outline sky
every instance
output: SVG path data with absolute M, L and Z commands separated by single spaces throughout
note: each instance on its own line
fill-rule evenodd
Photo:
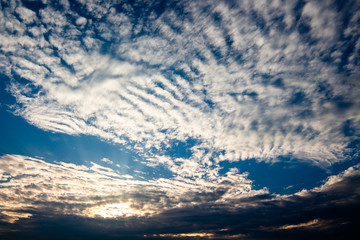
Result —
M 224 239 L 265 240 L 278 239 L 355 239 L 359 232 L 360 212 L 360 2 L 355 0 L 344 1 L 264 0 L 175 1 L 67 0 L 0 0 L 0 239 L 182 239 L 193 240 Z

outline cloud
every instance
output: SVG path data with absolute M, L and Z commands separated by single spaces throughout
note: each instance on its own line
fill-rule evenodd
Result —
M 41 213 L 75 215 L 87 217 L 110 217 L 115 218 L 125 216 L 145 216 L 158 214 L 166 210 L 181 207 L 213 202 L 225 203 L 231 200 L 267 193 L 267 189 L 257 190 L 252 189 L 252 182 L 246 179 L 246 174 L 241 174 L 233 169 L 221 178 L 212 180 L 205 180 L 199 177 L 193 180 L 178 177 L 167 179 L 160 179 L 137 180 L 137 176 L 122 175 L 112 169 L 93 163 L 89 166 L 61 162 L 57 163 L 49 163 L 40 159 L 16 155 L 5 155 L 0 158 L 0 175 L 2 191 L 0 195 L 2 212 L 5 216 L 3 221 L 14 222 L 18 219 L 31 216 L 34 211 Z
M 169 238 L 169 237 L 173 238 L 177 238 L 194 237 L 212 237 L 215 235 L 211 233 L 179 233 L 177 234 L 155 234 L 154 237 L 160 237 Z
M 71 224 L 78 223 L 73 237 L 80 239 L 85 232 L 100 234 L 103 238 L 114 239 L 159 239 L 171 237 L 194 239 L 235 239 L 241 237 L 245 239 L 267 239 L 271 238 L 282 239 L 322 236 L 331 239 L 338 239 L 340 233 L 349 236 L 345 231 L 356 232 L 358 221 L 356 217 L 359 212 L 359 187 L 360 165 L 355 165 L 336 175 L 330 176 L 321 186 L 289 195 L 271 195 L 265 190 L 254 190 L 244 174 L 239 174 L 233 168 L 223 177 L 211 182 L 199 178 L 195 181 L 180 178 L 143 180 L 127 179 L 105 167 L 93 164 L 89 166 L 66 163 L 47 163 L 40 159 L 16 155 L 5 155 L 0 158 L 1 180 L 1 219 L 0 230 L 6 224 L 8 231 L 1 230 L 0 235 L 11 237 L 28 233 L 36 238 L 38 229 L 47 236 L 49 229 L 56 229 L 60 221 L 68 224 L 61 224 L 63 229 L 59 235 L 63 237 L 65 233 L 64 229 L 70 229 Z M 8 229 L 18 229 L 14 233 Z M 106 233 L 102 231 L 106 225 Z
M 86 24 L 87 23 L 87 19 L 83 17 L 79 17 L 76 21 L 76 24 L 82 26 Z
M 172 141 L 185 141 L 189 138 L 198 139 L 204 149 L 211 149 L 218 159 L 234 161 L 255 158 L 259 160 L 274 161 L 280 156 L 289 156 L 310 161 L 318 165 L 326 166 L 346 158 L 346 147 L 355 137 L 344 136 L 342 129 L 344 122 L 351 120 L 356 128 L 359 124 L 358 103 L 357 93 L 360 86 L 352 79 L 359 73 L 354 68 L 346 75 L 336 71 L 342 56 L 335 53 L 342 50 L 339 44 L 346 44 L 340 39 L 342 13 L 331 10 L 332 3 L 327 5 L 309 2 L 295 13 L 293 3 L 279 4 L 275 1 L 270 3 L 261 2 L 254 4 L 250 2 L 230 7 L 226 2 L 215 3 L 211 2 L 176 4 L 183 12 L 167 8 L 160 14 L 156 13 L 157 3 L 153 5 L 140 22 L 135 22 L 131 5 L 124 3 L 120 9 L 110 5 L 86 4 L 83 9 L 92 20 L 80 16 L 71 8 L 65 11 L 71 16 L 77 16 L 75 22 L 50 5 L 39 10 L 41 29 L 32 29 L 34 34 L 26 36 L 27 25 L 17 20 L 15 12 L 29 14 L 33 11 L 20 6 L 15 9 L 4 8 L 2 18 L 2 45 L 7 63 L 5 73 L 13 80 L 9 88 L 17 103 L 16 113 L 41 129 L 57 132 L 94 135 L 117 143 L 128 144 L 150 155 L 149 148 L 161 149 L 161 144 L 168 144 Z M 305 35 L 297 24 L 309 27 L 310 40 Z M 324 61 L 321 56 L 331 54 L 330 61 Z M 98 20 L 100 16 L 108 18 L 107 24 Z M 328 41 L 311 41 L 325 36 Z M 293 19 L 295 14 L 300 14 L 300 20 Z M 26 83 L 19 82 L 19 78 L 26 79 Z
M 18 7 L 16 10 L 16 12 L 24 23 L 29 24 L 31 24 L 36 18 L 36 13 L 31 10 L 27 8 L 23 7 Z
M 288 230 L 286 229 L 302 228 L 308 228 L 317 227 L 319 223 L 319 220 L 317 219 L 316 219 L 309 221 L 309 222 L 297 224 L 291 225 L 285 225 L 278 228 L 280 229 L 284 229 Z
M 109 160 L 111 159 L 106 158 L 102 158 L 101 161 L 109 164 L 114 164 L 113 161 Z
M 258 161 L 275 162 L 293 158 L 323 167 L 349 159 L 356 159 L 360 124 L 359 105 L 359 2 L 349 1 L 340 6 L 336 1 L 318 2 L 244 1 L 240 4 L 226 1 L 176 2 L 141 2 L 114 4 L 108 1 L 101 4 L 96 1 L 61 1 L 58 5 L 46 3 L 35 5 L 17 2 L 2 5 L 0 13 L 0 71 L 7 76 L 7 89 L 16 99 L 12 111 L 40 129 L 74 135 L 91 135 L 123 145 L 143 156 L 142 163 L 155 168 L 166 167 L 173 176 L 166 178 L 143 179 L 139 176 L 123 175 L 107 166 L 114 163 L 106 157 L 101 160 L 106 166 L 95 163 L 80 165 L 62 162 L 50 163 L 40 159 L 17 155 L 0 156 L 1 214 L 0 235 L 21 239 L 34 229 L 52 229 L 66 235 L 61 227 L 71 230 L 70 224 L 76 222 L 90 233 L 79 238 L 97 237 L 105 225 L 110 239 L 208 238 L 213 239 L 302 239 L 306 237 L 351 238 L 350 232 L 357 230 L 359 207 L 359 165 L 354 165 L 338 175 L 330 176 L 321 186 L 303 190 L 292 195 L 271 195 L 267 189 L 255 190 L 247 174 L 236 168 L 223 171 L 221 162 L 254 159 Z
M 332 176 L 321 186 L 307 191 L 306 195 L 285 195 L 279 196 L 261 195 L 241 200 L 243 204 L 230 213 L 221 208 L 213 208 L 209 210 L 206 205 L 198 208 L 182 209 L 179 211 L 174 211 L 165 217 L 171 217 L 172 222 L 177 224 L 177 226 L 186 226 L 186 221 L 202 223 L 198 228 L 175 228 L 174 231 L 179 232 L 199 232 L 200 229 L 213 236 L 205 239 L 231 239 L 231 236 L 241 237 L 244 239 L 286 239 L 321 238 L 338 239 L 342 237 L 349 237 L 351 240 L 354 233 L 358 232 L 357 227 L 358 221 L 355 216 L 359 211 L 359 165 L 356 165 L 337 175 Z M 332 181 L 335 177 L 338 181 Z
M 20 219 L 27 218 L 31 217 L 33 215 L 29 213 L 14 212 L 12 211 L 1 211 L 1 219 L 6 222 L 10 223 L 14 223 Z

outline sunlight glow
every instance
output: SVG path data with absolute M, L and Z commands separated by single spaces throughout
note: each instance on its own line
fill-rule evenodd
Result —
M 144 216 L 153 213 L 152 211 L 139 209 L 132 208 L 130 203 L 117 203 L 113 204 L 108 204 L 91 207 L 84 212 L 86 216 L 96 218 L 94 217 L 111 218 L 123 217 L 138 216 Z
M 167 237 L 176 238 L 193 237 L 212 237 L 216 234 L 212 233 L 207 233 L 199 232 L 197 233 L 180 233 L 174 234 L 170 233 L 162 234 L 155 234 L 152 236 L 157 237 L 164 237 L 169 238 Z

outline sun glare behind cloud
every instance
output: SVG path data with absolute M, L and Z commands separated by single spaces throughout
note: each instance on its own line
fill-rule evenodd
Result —
M 84 213 L 86 216 L 96 218 L 96 217 L 109 218 L 125 217 L 136 216 L 143 216 L 148 215 L 153 213 L 153 211 L 147 210 L 136 209 L 131 207 L 131 203 L 113 203 L 111 204 L 106 204 L 92 207 L 85 210 Z

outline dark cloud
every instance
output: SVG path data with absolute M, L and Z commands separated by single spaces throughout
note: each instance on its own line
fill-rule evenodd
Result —
M 71 215 L 52 214 L 51 206 L 41 213 L 33 211 L 33 217 L 20 220 L 13 224 L 1 223 L 0 228 L 0 236 L 4 239 L 68 239 L 169 239 L 165 237 L 174 236 L 170 239 L 286 239 L 355 239 L 360 232 L 358 228 L 360 221 L 360 176 L 356 170 L 350 168 L 344 173 L 331 178 L 321 187 L 309 191 L 301 192 L 297 195 L 282 196 L 262 195 L 241 199 L 223 204 L 215 204 L 205 195 L 199 195 L 198 199 L 202 204 L 191 207 L 181 207 L 166 211 L 150 217 L 133 217 L 113 219 L 105 219 L 80 217 Z M 191 233 L 204 233 L 212 235 L 210 237 L 190 236 Z M 189 234 L 185 238 L 178 234 Z M 189 196 L 193 201 L 194 197 Z M 236 204 L 240 205 L 234 208 Z

